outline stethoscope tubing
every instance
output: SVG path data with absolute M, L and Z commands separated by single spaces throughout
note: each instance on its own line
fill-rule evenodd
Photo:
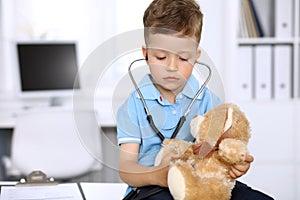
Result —
M 128 73 L 133 84 L 142 102 L 145 112 L 147 116 L 147 119 L 151 127 L 161 140 L 163 141 L 165 138 L 162 134 L 157 128 L 153 120 L 153 118 L 148 108 L 145 100 L 143 95 L 140 90 L 137 84 L 131 71 L 131 68 L 134 63 L 141 61 L 146 60 L 145 58 L 140 58 L 142 59 L 137 59 L 132 62 L 131 63 L 128 68 Z M 205 80 L 193 98 L 185 112 L 178 122 L 176 127 L 171 137 L 171 138 L 175 138 L 184 123 L 186 119 L 186 117 L 189 113 L 194 103 L 205 87 L 208 83 L 211 77 L 212 73 L 212 71 L 208 64 L 202 62 L 196 61 L 195 64 L 197 64 L 205 66 L 208 70 L 208 74 Z

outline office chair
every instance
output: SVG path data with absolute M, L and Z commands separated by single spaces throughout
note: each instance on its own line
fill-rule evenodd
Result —
M 81 126 L 83 126 L 85 132 L 79 134 L 74 118 L 74 114 L 72 110 L 68 110 L 60 108 L 48 108 L 46 109 L 22 112 L 17 116 L 16 125 L 13 132 L 11 151 L 11 158 L 7 157 L 3 159 L 5 167 L 7 172 L 7 176 L 24 176 L 35 170 L 42 170 L 48 177 L 52 177 L 58 180 L 66 180 L 81 176 L 95 170 L 100 170 L 102 166 L 100 162 L 101 158 L 101 137 L 98 126 L 92 111 L 76 111 L 75 115 L 79 117 Z

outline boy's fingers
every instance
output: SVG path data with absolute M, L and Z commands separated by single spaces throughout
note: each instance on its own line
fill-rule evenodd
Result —
M 243 175 L 243 173 L 235 168 L 233 166 L 229 171 L 229 175 L 233 178 L 235 179 L 238 178 Z
M 235 165 L 231 166 L 230 171 L 229 169 L 229 173 L 232 178 L 236 178 L 240 177 L 245 174 L 246 174 L 250 167 L 250 162 L 254 161 L 253 160 L 253 158 L 252 155 L 249 160 L 252 160 L 252 161 L 248 162 L 245 162 L 245 164 L 237 165 Z
M 207 142 L 202 142 L 197 144 L 196 144 L 192 146 L 194 154 L 197 155 L 199 155 L 200 158 L 203 158 L 207 156 L 214 148 Z
M 246 162 L 250 163 L 254 161 L 254 157 L 252 155 L 248 154 L 247 155 L 245 159 L 245 163 Z
M 169 161 L 172 161 L 181 157 L 181 155 L 177 154 L 171 154 L 169 159 L 171 160 Z

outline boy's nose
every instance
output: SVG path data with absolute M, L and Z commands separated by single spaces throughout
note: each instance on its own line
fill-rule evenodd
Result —
M 176 58 L 177 57 L 173 56 L 169 58 L 169 61 L 167 65 L 167 69 L 171 71 L 175 71 L 179 69 L 178 68 Z

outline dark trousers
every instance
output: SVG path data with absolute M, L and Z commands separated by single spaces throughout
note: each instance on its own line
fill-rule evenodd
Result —
M 232 191 L 232 195 L 231 200 L 273 200 L 275 199 L 259 191 L 253 189 L 245 184 L 238 181 L 236 181 L 236 184 L 233 190 Z
M 274 200 L 273 198 L 259 191 L 253 189 L 245 184 L 241 183 L 242 182 L 237 181 L 235 186 L 232 192 L 232 195 L 231 200 Z M 172 196 L 167 188 L 162 188 L 155 186 L 147 186 L 140 188 L 140 189 L 135 199 L 142 200 L 173 200 Z M 147 195 L 151 193 L 154 193 L 150 196 Z M 160 189 L 159 191 L 156 189 Z

